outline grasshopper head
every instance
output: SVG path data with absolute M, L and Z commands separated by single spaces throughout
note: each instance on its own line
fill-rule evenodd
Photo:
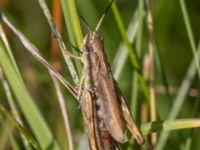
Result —
M 82 51 L 85 52 L 98 52 L 103 49 L 103 38 L 97 31 L 93 31 L 95 32 L 92 32 L 86 35 L 83 41 L 82 47 Z

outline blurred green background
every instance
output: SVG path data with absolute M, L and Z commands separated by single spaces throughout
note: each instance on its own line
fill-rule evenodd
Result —
M 153 0 L 152 4 L 154 35 L 154 39 L 156 43 L 156 49 L 160 54 L 160 59 L 162 63 L 166 78 L 169 86 L 177 90 L 171 94 L 171 98 L 165 93 L 161 92 L 157 87 L 156 101 L 157 99 L 157 112 L 159 120 L 165 120 L 167 119 L 179 89 L 186 74 L 190 63 L 194 59 L 191 48 L 179 1 L 177 0 L 169 1 L 161 0 L 157 1 Z M 17 64 L 29 91 L 38 107 L 42 113 L 55 138 L 63 149 L 67 149 L 67 144 L 65 135 L 63 131 L 64 127 L 62 118 L 52 82 L 47 70 L 34 58 L 27 52 L 17 37 L 5 26 L 4 28 Z M 20 31 L 24 33 L 29 40 L 36 45 L 44 57 L 50 62 L 53 60 L 51 46 L 51 42 L 52 34 L 45 17 L 41 9 L 37 0 L 0 0 L 0 7 L 5 14 L 11 19 L 13 23 Z M 113 67 L 113 61 L 118 51 L 119 46 L 123 41 L 118 27 L 114 18 L 112 10 L 110 10 L 99 30 L 100 34 L 104 37 L 105 49 L 109 61 Z M 84 128 L 79 105 L 75 99 L 71 96 L 67 90 L 63 87 L 63 93 L 65 97 L 66 106 L 68 110 L 74 143 L 77 148 L 83 138 L 83 132 Z M 76 0 L 78 14 L 84 18 L 93 30 L 104 11 L 108 3 L 108 0 L 95 1 L 93 0 Z M 163 149 L 170 150 L 185 149 L 185 144 L 189 134 L 193 143 L 189 149 L 194 150 L 200 149 L 200 144 L 199 142 L 200 134 L 200 129 L 189 129 L 173 131 L 167 141 L 167 143 Z M 192 80 L 190 87 L 194 93 L 188 92 L 185 101 L 177 118 L 198 118 L 200 114 L 199 103 L 199 79 L 197 75 Z M 200 0 L 185 0 L 186 5 L 196 47 L 198 46 L 200 37 Z M 129 104 L 131 105 L 133 72 L 133 68 L 128 58 L 121 71 L 120 75 L 117 79 L 118 83 L 124 94 Z M 138 8 L 138 0 L 115 0 L 118 7 L 126 29 L 127 29 L 134 15 Z M 142 45 L 140 50 L 141 56 L 139 62 L 142 64 L 144 60 L 144 55 L 148 53 L 148 33 L 146 23 L 146 16 L 144 16 L 143 25 L 138 25 L 142 27 Z M 72 81 L 67 68 L 61 55 L 58 58 L 61 65 L 60 70 L 62 74 L 68 81 Z M 66 44 L 69 49 L 71 47 L 63 16 L 61 16 L 62 22 L 62 35 Z M 165 87 L 160 72 L 156 66 L 156 85 L 159 87 Z M 5 105 L 5 107 L 9 109 L 3 87 L 0 85 L 0 103 Z M 137 106 L 139 114 L 137 118 L 138 122 L 145 123 L 150 121 L 147 112 L 147 119 L 140 119 L 141 106 Z M 146 101 L 141 88 L 139 89 L 139 104 L 146 103 Z M 54 5 L 52 1 L 45 0 L 51 12 Z M 85 36 L 88 32 L 82 21 L 81 24 Z M 16 135 L 17 143 L 23 147 L 18 136 Z M 12 149 L 7 142 L 4 149 Z M 31 132 L 27 122 L 24 120 L 27 129 Z M 135 40 L 132 45 L 135 50 L 136 46 Z M 122 149 L 128 149 L 129 145 Z M 3 132 L 1 127 L 0 136 Z M 138 146 L 134 149 L 140 149 Z M 144 10 L 147 9 L 145 5 Z

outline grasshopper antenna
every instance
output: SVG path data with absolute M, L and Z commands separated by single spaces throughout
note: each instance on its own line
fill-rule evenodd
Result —
M 81 16 L 80 17 L 81 19 L 83 23 L 84 23 L 90 33 L 92 31 L 89 25 L 85 19 Z
M 111 1 L 107 7 L 104 13 L 101 17 L 95 29 L 95 31 L 99 31 L 98 30 L 103 21 L 105 17 L 108 12 L 108 11 L 110 8 L 114 0 L 111 0 Z

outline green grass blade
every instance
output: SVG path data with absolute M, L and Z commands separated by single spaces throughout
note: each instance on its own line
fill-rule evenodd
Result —
M 23 126 L 23 124 L 18 111 L 16 105 L 14 101 L 14 98 L 13 98 L 11 90 L 7 81 L 4 79 L 3 73 L 3 71 L 1 76 L 0 74 L 0 79 L 2 82 L 3 86 L 8 102 L 11 109 L 11 111 L 16 120 L 22 124 Z M 20 133 L 20 135 L 22 139 L 24 145 L 26 149 L 26 150 L 30 150 L 31 149 L 29 144 L 25 137 L 24 138 L 23 134 Z
M 117 23 L 117 25 L 119 29 L 121 35 L 126 46 L 128 50 L 129 58 L 130 56 L 130 61 L 131 61 L 133 65 L 136 70 L 140 70 L 141 68 L 140 64 L 138 60 L 138 58 L 136 52 L 137 51 L 134 51 L 128 38 L 126 34 L 125 28 L 122 20 L 120 15 L 116 4 L 115 1 L 114 1 L 112 5 L 112 10 Z
M 11 49 L 5 34 L 3 31 L 2 25 L 0 23 L 0 36 L 2 40 L 5 45 L 7 52 L 12 62 L 19 77 L 20 79 L 21 77 L 22 82 L 23 82 L 22 78 L 20 74 L 16 63 L 13 55 L 11 51 Z
M 144 9 L 144 1 L 142 0 L 140 2 L 139 0 L 138 9 L 137 7 L 138 13 L 138 21 L 137 21 L 139 25 L 137 32 L 136 39 L 136 50 L 139 57 L 141 57 L 142 51 L 142 35 L 143 29 Z M 137 118 L 137 113 L 139 100 L 138 98 L 139 90 L 138 77 L 136 72 L 133 72 L 133 85 L 132 87 L 131 108 L 132 111 L 134 116 L 135 116 L 135 119 L 137 119 L 136 116 Z
M 14 125 L 26 139 L 33 147 L 34 148 L 37 150 L 40 150 L 41 149 L 39 145 L 36 141 L 36 140 L 31 137 L 31 136 L 25 129 L 14 117 L 13 115 L 12 117 L 12 113 L 11 115 L 1 104 L 0 106 L 0 112 L 4 114 Z
M 119 29 L 121 35 L 126 46 L 128 50 L 128 55 L 130 58 L 131 63 L 136 70 L 137 72 L 138 79 L 140 82 L 141 86 L 143 89 L 146 99 L 149 100 L 149 92 L 148 87 L 145 80 L 142 75 L 141 72 L 141 68 L 136 51 L 134 51 L 128 38 L 126 34 L 125 28 L 122 20 L 120 15 L 116 4 L 115 1 L 114 1 L 112 5 L 112 10 L 117 23 L 117 25 Z
M 133 72 L 132 85 L 131 100 L 131 106 L 130 108 L 132 113 L 134 117 L 134 119 L 138 120 L 137 119 L 137 114 L 138 110 L 139 106 L 138 108 L 139 104 L 138 106 L 139 100 L 139 86 L 137 76 L 135 72 Z
M 76 43 L 75 36 L 74 38 L 72 27 L 70 20 L 70 16 L 69 15 L 67 6 L 66 1 L 67 0 L 61 0 L 61 5 L 64 17 L 64 19 L 66 26 L 68 34 L 71 44 L 72 45 L 74 46 L 70 48 L 77 47 L 78 47 Z
M 115 79 L 117 80 L 119 79 L 121 74 L 124 71 L 122 71 L 128 57 L 128 52 L 126 47 L 124 43 L 121 43 L 116 53 L 112 64 L 113 72 Z M 126 32 L 129 40 L 133 43 L 135 39 L 137 31 L 139 27 L 139 21 L 138 14 L 136 11 L 133 15 L 133 16 L 128 26 L 128 28 Z
M 187 73 L 184 79 L 183 80 L 182 84 L 178 93 L 174 101 L 173 107 L 172 108 L 169 114 L 168 119 L 175 119 L 177 116 L 184 102 L 187 95 L 187 91 L 189 90 L 191 83 L 195 76 L 196 72 L 196 64 L 195 60 L 193 60 L 190 65 L 188 69 Z M 169 132 L 166 133 L 162 132 L 159 138 L 158 142 L 156 146 L 156 150 L 160 150 L 163 149 L 169 136 Z M 200 47 L 198 51 L 198 56 L 200 56 Z
M 190 150 L 191 148 L 192 142 L 192 138 L 190 136 L 189 139 L 188 137 L 184 146 L 183 144 L 183 150 Z
M 83 40 L 83 36 L 79 20 L 78 14 L 76 9 L 76 5 L 74 0 L 61 0 L 66 2 L 65 3 L 67 7 L 67 9 L 64 9 L 68 11 L 68 13 L 72 29 L 75 39 L 79 49 L 81 48 L 81 45 Z
M 195 45 L 195 42 L 194 37 L 192 31 L 192 30 L 189 19 L 188 14 L 185 3 L 185 0 L 179 0 L 180 5 L 181 7 L 181 11 L 183 15 L 184 21 L 186 28 L 190 44 L 193 54 L 193 56 L 196 64 L 199 80 L 200 78 L 200 66 L 199 61 L 200 61 L 199 57 L 197 53 L 197 49 Z
M 153 132 L 166 131 L 176 130 L 183 129 L 196 128 L 200 127 L 200 119 L 176 119 L 178 120 L 174 120 L 160 121 L 152 122 L 142 125 L 141 128 L 142 133 L 145 135 L 149 134 Z
M 48 148 L 54 150 L 58 150 L 59 148 L 57 144 L 54 140 L 51 132 L 48 127 L 46 123 L 34 102 L 32 98 L 28 92 L 26 87 L 22 84 L 21 80 L 17 74 L 15 69 L 7 54 L 6 53 L 6 49 L 1 39 L 0 41 L 0 63 L 2 67 L 6 77 L 8 81 L 20 107 L 25 117 L 32 129 L 34 134 L 36 137 L 42 148 L 42 149 L 46 149 Z
M 77 49 L 78 50 L 80 50 L 77 45 L 74 34 L 73 33 L 72 24 L 71 26 L 70 18 L 66 2 L 66 0 L 61 0 L 61 5 L 64 17 L 64 19 L 66 26 L 67 31 L 69 38 L 70 44 L 68 44 L 68 46 L 72 52 L 76 55 L 79 55 L 80 54 L 79 51 L 77 53 Z M 75 59 L 75 62 L 79 75 L 81 74 L 81 64 L 79 60 L 77 62 Z

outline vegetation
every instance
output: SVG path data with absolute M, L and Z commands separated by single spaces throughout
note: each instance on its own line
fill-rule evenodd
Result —
M 77 88 L 81 75 L 82 65 L 79 59 L 71 59 L 66 53 L 66 49 L 77 56 L 81 56 L 80 48 L 83 38 L 89 31 L 82 18 L 86 21 L 90 28 L 94 30 L 105 9 L 110 1 L 106 0 L 97 1 L 87 0 L 56 0 L 20 1 L 0 0 L 1 17 L 0 28 L 0 79 L 1 83 L 0 90 L 0 149 L 28 150 L 35 149 L 49 150 L 70 149 L 87 149 L 87 139 L 78 102 L 66 87 L 68 82 Z M 115 0 L 98 32 L 104 37 L 105 49 L 108 59 L 112 67 L 113 74 L 124 94 L 135 119 L 137 123 L 141 125 L 141 130 L 146 137 L 147 145 L 139 146 L 127 132 L 127 142 L 121 146 L 123 150 L 142 149 L 147 149 L 151 147 L 156 150 L 180 149 L 185 150 L 191 149 L 196 150 L 200 149 L 199 137 L 200 113 L 199 88 L 200 68 L 199 61 L 200 51 L 199 44 L 200 32 L 199 28 L 200 24 L 200 18 L 199 0 L 189 1 L 184 0 L 168 1 L 161 0 L 157 2 L 149 0 L 132 1 Z

